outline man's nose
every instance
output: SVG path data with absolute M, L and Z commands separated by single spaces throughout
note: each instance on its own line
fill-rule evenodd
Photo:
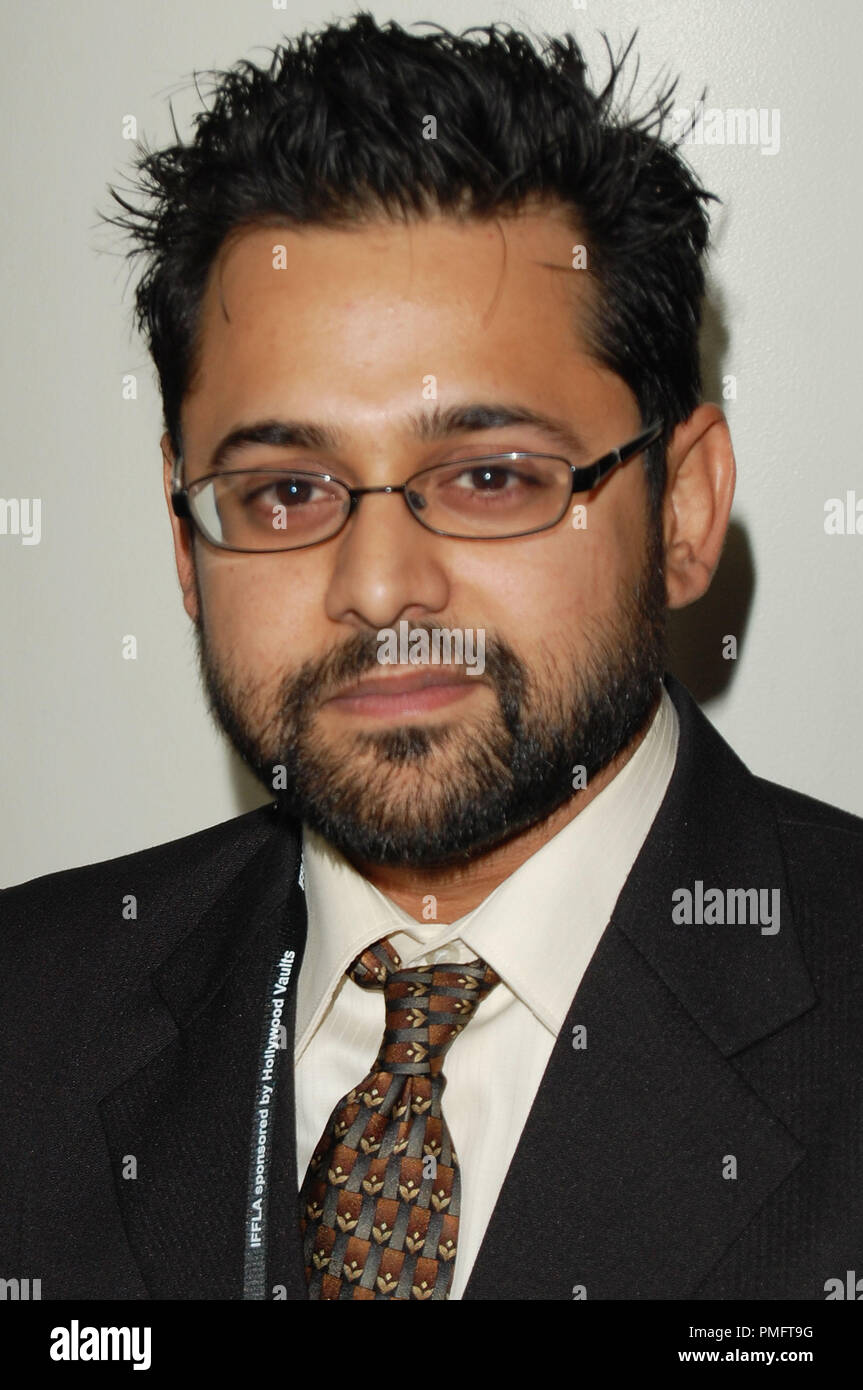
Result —
M 374 492 L 361 495 L 344 530 L 334 541 L 335 558 L 326 601 L 327 616 L 336 621 L 367 625 L 376 629 L 393 626 L 400 618 L 444 611 L 449 598 L 450 584 L 446 566 L 447 550 L 454 542 L 437 536 L 422 527 L 408 509 L 402 492 Z

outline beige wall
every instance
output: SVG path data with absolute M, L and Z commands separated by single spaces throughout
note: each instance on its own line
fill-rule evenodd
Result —
M 264 800 L 210 727 L 199 692 L 189 626 L 180 604 L 160 479 L 160 408 L 148 358 L 130 328 L 132 284 L 115 235 L 99 227 L 95 209 L 107 207 L 106 183 L 122 181 L 133 151 L 121 135 L 122 118 L 133 113 L 151 145 L 171 137 L 166 97 L 173 92 L 181 128 L 197 105 L 187 74 L 248 56 L 260 62 L 278 37 L 351 11 L 313 3 L 276 10 L 264 0 L 179 0 L 133 5 L 97 0 L 48 7 L 17 0 L 2 11 L 2 49 L 14 59 L 3 87 L 3 225 L 2 498 L 41 498 L 43 530 L 38 545 L 2 534 L 2 806 L 0 884 L 118 855 L 216 823 Z M 691 146 L 690 161 L 725 204 L 715 212 L 711 307 L 706 338 L 708 395 L 720 400 L 723 374 L 736 377 L 737 400 L 725 402 L 736 444 L 740 477 L 732 533 L 715 591 L 675 629 L 675 668 L 703 699 L 708 713 L 754 771 L 863 814 L 863 750 L 859 736 L 863 664 L 863 536 L 830 536 L 824 532 L 824 502 L 863 488 L 860 241 L 859 54 L 863 20 L 856 0 L 603 0 L 502 3 L 413 0 L 372 9 L 402 22 L 431 18 L 455 28 L 498 18 L 552 32 L 573 27 L 603 72 L 602 27 L 615 42 L 639 26 L 640 90 L 663 68 L 680 73 L 679 104 L 691 107 L 707 81 L 707 107 L 763 109 L 766 135 L 780 148 L 764 154 L 757 145 Z M 724 634 L 738 637 L 738 661 L 721 660 Z M 137 376 L 137 400 L 122 399 L 123 376 Z M 121 657 L 125 634 L 137 637 L 137 661 Z

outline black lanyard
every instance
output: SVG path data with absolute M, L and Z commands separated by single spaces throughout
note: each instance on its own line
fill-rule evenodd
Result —
M 264 1022 L 256 1079 L 245 1226 L 244 1270 L 243 1300 L 259 1300 L 268 1298 L 266 1282 L 268 1218 L 271 1187 L 270 1174 L 276 1113 L 275 1100 L 280 1071 L 292 1059 L 283 1060 L 283 1054 L 289 1051 L 292 1039 L 285 1037 L 285 1047 L 280 1046 L 282 1022 L 289 991 L 295 979 L 296 951 L 287 947 L 282 950 L 268 981 Z M 301 857 L 298 886 L 303 889 L 303 863 Z

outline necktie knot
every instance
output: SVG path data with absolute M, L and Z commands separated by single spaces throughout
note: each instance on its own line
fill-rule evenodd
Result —
M 387 1015 L 384 1034 L 375 1066 L 389 1074 L 437 1076 L 441 1071 L 446 1052 L 474 1014 L 479 1004 L 501 979 L 484 961 L 477 959 L 468 963 L 442 962 L 433 965 L 402 970 L 400 958 L 390 942 L 384 939 L 361 953 L 347 972 L 360 987 L 383 990 Z

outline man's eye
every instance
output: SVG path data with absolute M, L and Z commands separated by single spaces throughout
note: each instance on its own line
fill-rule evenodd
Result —
M 249 506 L 265 504 L 288 507 L 297 507 L 332 498 L 332 490 L 307 478 L 286 476 L 268 479 L 258 479 L 250 483 L 242 495 L 243 503 Z
M 523 484 L 529 484 L 535 481 L 529 474 L 508 466 L 483 464 L 473 468 L 465 469 L 450 479 L 453 485 L 474 491 L 497 492 L 504 491 Z

